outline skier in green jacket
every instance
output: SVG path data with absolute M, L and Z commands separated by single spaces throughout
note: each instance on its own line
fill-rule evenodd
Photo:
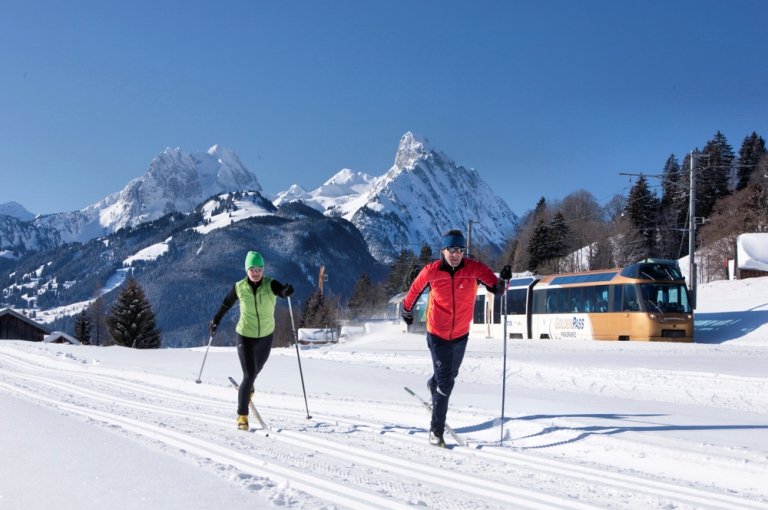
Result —
M 245 260 L 245 268 L 247 277 L 235 283 L 209 325 L 210 335 L 214 336 L 221 320 L 235 302 L 239 300 L 240 316 L 236 326 L 237 338 L 237 350 L 243 373 L 242 381 L 239 386 L 237 427 L 242 430 L 249 430 L 248 415 L 248 405 L 256 377 L 265 365 L 270 353 L 275 325 L 274 317 L 276 297 L 288 298 L 293 292 L 293 287 L 289 284 L 283 284 L 276 280 L 264 275 L 264 260 L 261 254 L 255 251 L 248 251 Z

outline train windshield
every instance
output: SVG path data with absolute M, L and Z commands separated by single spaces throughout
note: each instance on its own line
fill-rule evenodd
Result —
M 689 300 L 686 286 L 683 284 L 644 283 L 639 285 L 646 311 L 650 312 L 669 313 L 691 313 L 692 309 Z

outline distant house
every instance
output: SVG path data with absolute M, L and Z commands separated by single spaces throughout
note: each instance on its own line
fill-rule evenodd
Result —
M 18 339 L 38 342 L 42 342 L 45 336 L 50 332 L 33 320 L 18 313 L 8 308 L 0 309 L 0 339 Z
M 750 233 L 737 236 L 736 246 L 735 275 L 737 279 L 743 279 L 757 277 L 768 276 L 768 233 Z
M 63 332 L 59 331 L 55 331 L 50 334 L 45 336 L 43 341 L 46 343 L 66 344 L 77 345 L 81 345 L 81 342 L 77 339 Z

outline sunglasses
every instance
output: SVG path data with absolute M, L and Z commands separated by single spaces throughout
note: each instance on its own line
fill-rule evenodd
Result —
M 248 268 L 248 272 L 259 272 L 263 271 L 264 268 L 261 266 L 254 266 Z
M 450 248 L 445 248 L 449 253 L 454 254 L 458 253 L 463 254 L 465 250 L 464 248 L 458 247 L 448 247 Z

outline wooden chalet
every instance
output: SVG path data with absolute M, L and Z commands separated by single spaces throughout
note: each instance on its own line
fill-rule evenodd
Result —
M 49 331 L 33 320 L 23 315 L 8 308 L 4 308 L 0 310 L 0 339 L 24 340 L 38 342 L 42 342 Z

